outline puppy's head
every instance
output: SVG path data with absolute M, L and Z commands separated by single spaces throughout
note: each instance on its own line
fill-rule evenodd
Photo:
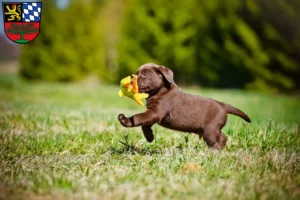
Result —
M 143 64 L 137 71 L 136 74 L 138 77 L 138 82 L 139 92 L 144 92 L 149 94 L 154 92 L 157 91 L 164 86 L 169 87 L 172 82 L 174 82 L 173 77 L 173 71 L 163 66 L 160 66 L 153 63 Z

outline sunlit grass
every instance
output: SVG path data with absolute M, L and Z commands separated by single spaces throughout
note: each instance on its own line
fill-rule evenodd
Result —
M 208 90 L 184 88 L 187 92 L 202 95 L 230 103 L 245 111 L 252 118 L 252 123 L 248 124 L 234 116 L 230 116 L 224 131 L 228 137 L 228 145 L 223 151 L 209 150 L 203 142 L 196 135 L 176 132 L 154 125 L 155 141 L 150 144 L 143 137 L 140 128 L 127 129 L 120 126 L 116 116 L 121 112 L 128 116 L 138 112 L 142 112 L 146 109 L 137 105 L 134 101 L 117 96 L 118 86 L 90 86 L 78 84 L 25 83 L 13 75 L 7 76 L 1 75 L 0 81 L 0 199 L 32 198 L 81 199 L 203 199 L 300 199 L 300 139 L 299 135 L 300 113 L 299 97 L 279 95 L 271 95 L 235 90 Z

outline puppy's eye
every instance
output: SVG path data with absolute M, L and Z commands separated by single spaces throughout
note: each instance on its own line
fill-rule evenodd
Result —
M 142 77 L 147 77 L 147 73 L 143 72 L 141 74 Z

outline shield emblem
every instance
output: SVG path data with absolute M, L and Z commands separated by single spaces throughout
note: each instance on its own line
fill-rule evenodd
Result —
M 42 2 L 26 2 L 8 3 L 3 2 L 2 5 L 3 11 L 4 27 L 6 35 L 10 40 L 16 43 L 21 44 L 25 44 L 33 40 L 38 36 L 40 28 L 41 16 L 42 6 Z

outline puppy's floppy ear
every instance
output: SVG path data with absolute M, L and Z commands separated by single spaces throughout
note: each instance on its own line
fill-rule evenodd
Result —
M 163 66 L 159 66 L 158 68 L 159 72 L 163 75 L 164 79 L 168 82 L 169 85 L 174 82 L 173 78 L 173 74 L 172 70 L 168 68 Z

